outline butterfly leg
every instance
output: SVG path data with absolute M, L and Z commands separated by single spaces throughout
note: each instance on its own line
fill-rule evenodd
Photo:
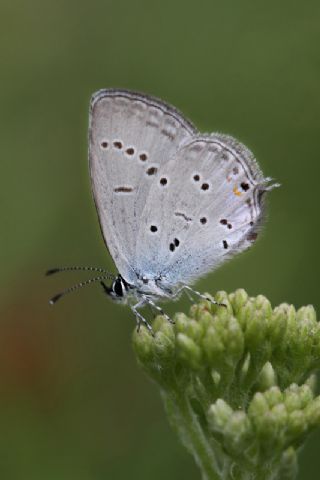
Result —
M 149 305 L 161 315 L 164 316 L 167 321 L 173 324 L 175 323 L 174 320 L 173 320 L 164 312 L 162 308 L 155 304 L 150 298 L 146 297 L 144 297 L 145 301 Z
M 189 286 L 188 285 L 184 285 L 178 289 L 174 294 L 174 297 L 178 296 L 178 295 L 184 291 L 187 295 L 188 297 L 192 299 L 192 296 L 189 294 L 194 294 L 198 297 L 202 299 L 210 302 L 215 305 L 222 306 L 226 307 L 226 305 L 222 303 L 216 302 L 215 300 L 208 297 L 202 294 L 198 291 L 193 289 Z
M 137 332 L 141 331 L 140 330 L 141 324 L 145 325 L 145 326 L 153 336 L 154 334 L 153 330 L 151 326 L 143 316 L 138 312 L 137 308 L 144 306 L 146 302 L 145 303 L 145 299 L 144 299 L 140 301 L 135 305 L 133 305 L 130 307 L 136 318 L 137 324 Z

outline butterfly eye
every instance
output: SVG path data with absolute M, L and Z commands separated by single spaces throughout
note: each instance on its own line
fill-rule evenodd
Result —
M 113 284 L 113 289 L 116 295 L 120 297 L 124 296 L 123 295 L 123 291 L 122 284 L 120 279 L 116 279 L 114 283 Z

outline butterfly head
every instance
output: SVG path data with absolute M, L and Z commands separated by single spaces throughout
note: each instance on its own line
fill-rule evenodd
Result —
M 129 293 L 130 285 L 125 281 L 123 277 L 119 274 L 113 281 L 110 287 L 107 286 L 104 282 L 100 282 L 103 288 L 105 293 L 115 301 L 121 303 L 126 303 L 128 294 Z

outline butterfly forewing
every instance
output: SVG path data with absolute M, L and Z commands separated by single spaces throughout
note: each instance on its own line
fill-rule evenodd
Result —
M 211 270 L 227 258 L 251 245 L 257 235 L 257 231 L 263 215 L 263 177 L 250 151 L 231 137 L 213 134 L 205 136 L 195 136 L 180 147 L 174 157 L 159 169 L 159 179 L 166 178 L 166 185 L 157 184 L 149 193 L 140 223 L 136 248 L 136 257 L 138 263 L 148 276 L 160 278 L 163 283 L 171 286 L 181 283 L 189 283 Z M 151 226 L 157 227 L 156 231 L 150 231 Z
M 159 180 L 160 171 L 175 153 L 181 144 L 197 132 L 190 122 L 185 119 L 172 107 L 154 98 L 139 94 L 122 90 L 102 90 L 93 96 L 90 109 L 89 144 L 89 160 L 93 193 L 104 238 L 119 271 L 128 282 L 136 282 L 136 272 L 142 269 L 136 257 L 137 241 L 139 241 L 138 232 L 148 196 Z

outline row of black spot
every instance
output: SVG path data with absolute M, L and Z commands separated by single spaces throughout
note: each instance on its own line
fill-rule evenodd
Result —
M 158 171 L 158 167 L 152 166 L 146 170 L 146 174 L 149 176 L 155 175 Z M 112 146 L 116 149 L 120 150 L 124 147 L 123 146 L 122 142 L 118 141 L 114 141 Z M 131 156 L 135 155 L 135 151 L 133 147 L 128 147 L 125 151 L 125 153 Z M 165 186 L 168 184 L 168 180 L 166 177 L 162 177 L 159 181 L 161 186 Z M 140 160 L 144 162 L 148 159 L 148 157 L 146 153 L 140 153 L 139 156 Z M 106 149 L 107 149 L 109 145 L 108 142 L 104 141 L 102 142 L 101 143 L 101 148 Z
M 243 181 L 240 185 L 243 191 L 248 191 L 250 187 L 248 183 L 244 182 Z M 201 185 L 201 189 L 205 191 L 209 189 L 209 185 L 208 183 L 204 183 Z M 200 180 L 200 176 L 199 174 L 195 174 L 193 177 L 193 179 L 195 182 L 199 182 Z
M 205 191 L 209 189 L 209 184 L 205 182 L 204 184 L 203 182 L 200 188 Z M 195 174 L 193 177 L 193 179 L 195 182 L 199 182 L 200 180 L 200 176 L 199 174 Z
M 226 225 L 228 229 L 232 229 L 232 224 L 229 223 L 227 219 L 221 219 L 220 222 L 222 225 Z M 150 230 L 152 233 L 156 233 L 158 230 L 157 226 L 153 225 L 150 226 Z M 207 218 L 205 217 L 201 217 L 200 219 L 200 223 L 203 225 L 205 225 L 207 222 Z M 252 220 L 250 223 L 250 226 L 254 225 L 253 224 Z
M 113 148 L 117 149 L 118 150 L 122 150 L 124 147 L 123 143 L 120 141 L 114 141 L 112 144 Z M 133 147 L 129 147 L 125 149 L 125 153 L 130 156 L 132 156 L 135 154 L 135 150 Z M 146 161 L 148 158 L 147 154 L 143 152 L 139 154 L 139 159 L 142 161 Z M 109 147 L 109 143 L 106 141 L 102 141 L 101 144 L 100 143 L 102 149 L 105 150 Z
M 177 247 L 181 244 L 180 243 L 179 239 L 175 238 L 174 241 L 169 244 L 169 250 L 172 252 L 174 252 L 176 248 Z M 257 232 L 256 234 L 255 232 L 248 235 L 247 240 L 251 241 L 251 242 L 255 241 L 257 237 Z M 222 241 L 223 247 L 224 249 L 228 249 L 229 246 L 227 241 L 225 240 Z M 156 232 L 157 231 L 157 227 L 153 226 L 151 226 L 150 229 L 152 232 Z
M 155 175 L 157 173 L 158 169 L 157 167 L 150 167 L 146 170 L 146 174 L 150 176 L 153 175 Z M 161 177 L 159 181 L 160 185 L 162 186 L 166 186 L 168 183 L 168 179 L 165 177 Z
M 222 225 L 226 225 L 228 229 L 232 229 L 232 224 L 229 223 L 227 219 L 221 219 L 220 222 Z

